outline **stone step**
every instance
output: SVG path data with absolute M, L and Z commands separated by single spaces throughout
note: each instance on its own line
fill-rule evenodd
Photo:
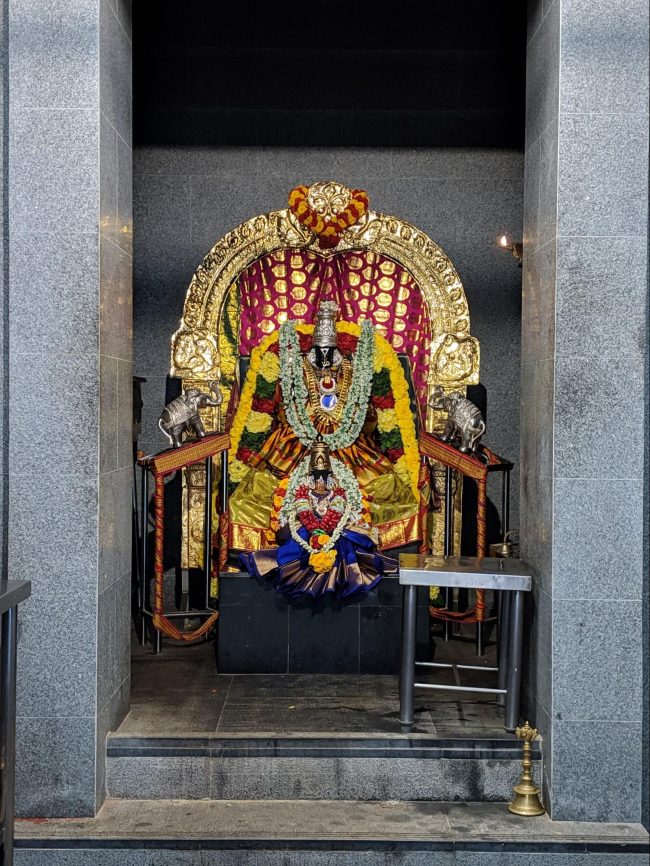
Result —
M 106 786 L 108 797 L 142 799 L 286 800 L 371 800 L 509 801 L 521 769 L 521 745 L 513 739 L 436 739 L 426 735 L 358 737 L 347 735 L 266 737 L 260 736 L 131 737 L 111 735 L 108 740 Z M 541 765 L 535 764 L 536 779 L 541 778 Z M 540 761 L 540 751 L 535 747 L 534 759 Z
M 552 821 L 546 816 L 526 820 L 510 814 L 503 804 L 465 803 L 306 801 L 107 801 L 95 819 L 20 820 L 16 828 L 16 866 L 394 866 L 549 866 L 647 866 L 648 835 L 639 824 L 588 824 Z

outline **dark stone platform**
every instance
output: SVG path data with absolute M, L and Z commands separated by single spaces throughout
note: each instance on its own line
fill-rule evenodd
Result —
M 220 673 L 398 674 L 400 661 L 402 591 L 397 576 L 385 576 L 374 590 L 358 599 L 347 602 L 329 598 L 315 602 L 308 600 L 292 602 L 277 594 L 272 585 L 260 583 L 246 573 L 227 573 L 220 576 L 220 596 L 218 629 L 217 666 Z M 427 589 L 423 588 L 418 595 L 417 636 L 418 658 L 429 657 L 429 626 Z

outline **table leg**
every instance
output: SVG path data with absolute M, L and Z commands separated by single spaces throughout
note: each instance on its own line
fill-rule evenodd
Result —
M 503 689 L 507 689 L 507 682 L 510 618 L 510 611 L 511 593 L 502 589 L 499 594 L 499 616 L 497 625 L 498 633 L 498 688 Z M 506 696 L 500 693 L 497 697 L 497 704 L 504 707 Z
M 416 633 L 417 589 L 416 585 L 405 585 L 403 589 L 402 634 L 402 649 L 400 683 L 400 722 L 403 731 L 409 732 L 414 720 L 414 689 L 415 667 Z
M 0 817 L 3 828 L 3 854 L 2 863 L 6 866 L 13 866 L 13 845 L 15 782 L 15 727 L 16 651 L 17 647 L 16 628 L 17 611 L 15 607 L 2 613 L 2 652 L 0 664 L 0 682 L 2 692 L 0 706 L 0 759 L 3 768 L 2 773 L 3 781 L 0 806 Z
M 523 637 L 523 612 L 524 594 L 521 590 L 513 592 L 510 629 L 508 677 L 508 688 L 505 713 L 505 729 L 513 732 L 519 721 L 521 677 Z

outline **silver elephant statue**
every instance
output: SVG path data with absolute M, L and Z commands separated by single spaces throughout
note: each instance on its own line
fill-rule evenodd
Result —
M 162 412 L 158 423 L 160 429 L 170 441 L 173 447 L 179 447 L 182 443 L 182 434 L 186 431 L 194 431 L 198 438 L 203 438 L 206 434 L 205 428 L 199 414 L 199 409 L 206 407 L 219 407 L 222 403 L 223 397 L 216 381 L 211 381 L 209 385 L 212 394 L 208 394 L 195 389 L 189 389 L 166 405 Z
M 483 417 L 477 406 L 459 392 L 445 393 L 443 387 L 438 385 L 434 387 L 433 391 L 429 400 L 429 406 L 436 410 L 445 410 L 448 414 L 446 424 L 442 434 L 439 438 L 444 442 L 449 442 L 453 444 L 460 439 L 459 450 L 464 453 L 471 453 L 475 452 L 486 427 Z

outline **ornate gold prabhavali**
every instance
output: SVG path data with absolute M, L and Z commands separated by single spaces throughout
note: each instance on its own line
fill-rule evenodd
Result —
M 238 333 L 237 299 L 235 295 L 239 276 L 254 261 L 276 250 L 290 248 L 311 251 L 327 258 L 343 251 L 369 250 L 392 259 L 410 272 L 421 291 L 429 313 L 431 336 L 428 389 L 441 384 L 446 391 L 463 390 L 467 385 L 478 383 L 480 355 L 478 341 L 470 335 L 470 318 L 463 286 L 452 263 L 437 244 L 412 224 L 393 216 L 369 210 L 353 225 L 341 233 L 337 246 L 323 250 L 316 234 L 301 224 L 289 207 L 254 217 L 244 222 L 218 240 L 194 273 L 187 292 L 180 326 L 171 339 L 171 376 L 181 377 L 184 390 L 194 387 L 206 390 L 210 380 L 220 380 L 226 406 L 234 378 L 238 375 L 236 351 L 225 332 Z M 183 499 L 183 540 L 182 567 L 199 566 L 202 555 L 204 496 L 203 467 L 195 466 L 186 472 Z M 345 209 L 353 192 L 338 182 L 317 182 L 309 188 L 308 202 L 327 221 Z M 432 432 L 441 428 L 445 414 L 427 408 L 426 427 Z M 207 409 L 201 412 L 207 430 L 216 430 L 219 419 L 216 410 Z M 440 519 L 433 540 L 435 550 L 442 543 L 442 523 Z

